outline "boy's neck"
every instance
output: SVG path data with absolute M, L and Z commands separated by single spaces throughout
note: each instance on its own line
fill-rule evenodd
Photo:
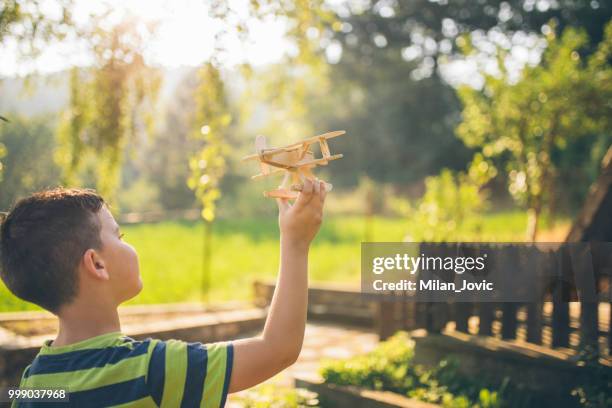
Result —
M 116 307 L 100 307 L 100 305 L 81 305 L 73 304 L 63 309 L 59 316 L 59 331 L 56 339 L 53 341 L 52 346 L 62 346 L 67 345 L 108 333 L 121 331 L 119 316 Z

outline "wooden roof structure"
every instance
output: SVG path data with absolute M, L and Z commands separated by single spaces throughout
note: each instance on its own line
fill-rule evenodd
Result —
M 590 188 L 581 211 L 575 219 L 571 229 L 565 242 L 599 241 L 612 242 L 612 146 L 610 146 L 602 161 L 601 172 L 597 179 Z

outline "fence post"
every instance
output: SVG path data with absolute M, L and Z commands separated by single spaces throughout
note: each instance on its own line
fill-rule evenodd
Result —
M 469 333 L 469 318 L 471 314 L 473 305 L 471 303 L 461 302 L 455 302 L 454 305 L 454 317 L 456 324 L 456 330 L 465 333 Z
M 484 336 L 490 336 L 493 334 L 492 327 L 493 319 L 494 321 L 495 304 L 490 302 L 482 302 L 478 304 L 479 320 L 479 327 L 478 334 Z
M 581 242 L 570 244 L 569 251 L 570 263 L 568 266 L 571 270 L 576 285 L 576 289 L 580 303 L 580 317 L 579 321 L 580 339 L 580 347 L 584 349 L 589 346 L 594 348 L 597 353 L 599 352 L 598 341 L 598 315 L 597 280 L 595 262 L 597 257 L 593 255 L 593 249 L 591 243 Z
M 557 256 L 560 262 L 557 266 L 557 270 L 561 272 L 556 276 L 552 292 L 553 303 L 552 324 L 552 347 L 569 347 L 569 291 L 564 280 L 568 272 L 569 265 L 568 252 L 562 248 Z
M 395 304 L 393 300 L 389 300 L 390 295 L 385 295 L 377 302 L 378 308 L 377 331 L 379 336 L 379 340 L 381 341 L 385 340 L 394 334 L 396 330 L 395 319 Z
M 612 356 L 612 302 L 610 302 L 609 305 L 609 324 L 607 336 L 608 336 L 608 354 Z M 612 291 L 612 286 L 610 289 L 611 293 Z
M 567 302 L 557 301 L 553 301 L 552 330 L 552 347 L 567 347 L 569 344 L 569 305 Z
M 448 320 L 448 304 L 441 302 L 432 302 L 428 303 L 428 309 L 427 331 L 431 333 L 441 333 L 445 327 Z
M 427 328 L 427 313 L 428 309 L 427 308 L 426 302 L 420 301 L 415 302 L 415 328 Z
M 599 353 L 598 340 L 598 336 L 599 332 L 598 327 L 598 303 L 594 302 L 580 302 L 580 344 L 581 348 L 592 346 L 597 353 Z
M 407 330 L 412 330 L 418 328 L 417 321 L 417 302 L 413 299 L 408 300 L 408 297 L 405 293 L 402 303 L 402 320 L 401 325 L 402 329 Z
M 502 302 L 502 322 L 501 335 L 502 339 L 516 339 L 517 321 L 517 303 L 507 302 Z
M 542 344 L 542 321 L 543 307 L 542 302 L 531 302 L 527 304 L 527 327 L 526 340 L 531 343 L 538 344 Z

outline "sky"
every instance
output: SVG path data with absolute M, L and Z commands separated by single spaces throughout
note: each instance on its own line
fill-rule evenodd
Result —
M 196 66 L 209 59 L 214 47 L 215 34 L 223 29 L 222 24 L 209 16 L 205 0 L 75 0 L 74 17 L 77 23 L 84 23 L 90 14 L 103 12 L 105 3 L 111 6 L 118 20 L 124 14 L 132 14 L 147 21 L 159 21 L 159 26 L 156 35 L 149 47 L 147 57 L 150 63 L 170 68 L 181 66 Z M 261 65 L 277 61 L 287 52 L 291 50 L 291 44 L 282 37 L 287 27 L 283 20 L 279 19 L 262 22 L 254 19 L 248 21 L 250 39 L 246 45 L 235 36 L 226 36 L 224 44 L 229 51 L 225 62 L 229 65 L 247 61 L 254 65 Z M 41 73 L 60 71 L 73 64 L 86 65 L 88 60 L 84 47 L 77 39 L 45 47 L 41 56 L 31 63 L 16 60 L 16 43 L 8 41 L 4 47 L 0 47 L 0 75 L 5 76 L 23 75 L 35 70 Z M 47 13 L 58 13 L 52 1 L 48 1 Z M 239 5 L 245 0 L 232 0 L 235 10 L 245 9 Z
M 159 25 L 155 36 L 149 44 L 146 55 L 148 62 L 154 65 L 169 68 L 200 65 L 209 59 L 215 46 L 215 35 L 221 32 L 231 33 L 223 36 L 222 45 L 228 51 L 223 56 L 223 65 L 230 66 L 244 62 L 259 66 L 279 61 L 284 55 L 295 51 L 293 44 L 283 36 L 288 26 L 284 19 L 278 18 L 261 21 L 248 18 L 242 10 L 247 10 L 245 3 L 250 0 L 226 0 L 230 7 L 241 19 L 246 19 L 249 30 L 249 39 L 245 44 L 219 21 L 209 17 L 208 0 L 74 0 L 73 16 L 77 24 L 86 22 L 89 15 L 102 13 L 108 5 L 113 11 L 114 18 L 118 21 L 126 14 L 132 14 L 146 21 L 157 21 Z M 86 65 L 90 63 L 84 42 L 76 37 L 58 44 L 44 45 L 41 57 L 26 62 L 17 60 L 16 43 L 7 40 L 0 49 L 0 77 L 22 76 L 35 71 L 42 74 L 64 70 L 73 65 Z M 454 58 L 441 67 L 442 74 L 448 82 L 455 86 L 465 83 L 478 87 L 482 85 L 482 78 L 477 72 L 482 69 L 490 72 L 496 61 L 485 55 L 467 60 Z M 511 40 L 511 56 L 508 61 L 509 72 L 516 77 L 525 63 L 538 64 L 543 46 L 537 36 L 517 34 Z M 402 56 L 408 60 L 422 57 L 428 46 L 427 38 L 419 39 L 417 34 L 413 40 L 413 45 L 404 49 Z M 480 43 L 485 51 L 495 43 L 507 46 L 508 40 L 499 33 L 491 32 L 486 34 L 482 33 L 474 40 Z M 410 74 L 416 79 L 429 75 L 434 62 L 426 56 L 420 68 Z M 341 56 L 341 45 L 332 43 L 326 47 L 328 62 L 337 62 Z M 53 0 L 42 0 L 45 12 L 52 16 L 59 14 L 59 9 Z M 343 15 L 344 0 L 329 0 L 328 4 Z M 390 16 L 392 9 L 379 9 L 381 17 Z M 383 38 L 374 38 L 375 45 L 384 46 L 387 40 Z M 441 22 L 452 30 L 452 20 Z M 358 2 L 350 3 L 353 8 Z

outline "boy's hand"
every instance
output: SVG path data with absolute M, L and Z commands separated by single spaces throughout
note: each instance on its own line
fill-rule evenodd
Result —
M 277 202 L 279 207 L 279 222 L 281 242 L 292 246 L 299 249 L 307 249 L 319 230 L 322 221 L 323 213 L 323 207 L 326 195 L 325 185 L 324 181 L 305 179 L 303 188 L 298 197 L 293 205 L 289 204 L 289 200 L 277 198 Z

